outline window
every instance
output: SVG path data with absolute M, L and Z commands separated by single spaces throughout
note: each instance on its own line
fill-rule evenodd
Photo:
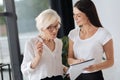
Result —
M 5 20 L 6 16 L 4 15 L 5 11 L 4 12 L 5 8 L 4 10 L 3 0 L 0 0 L 0 64 L 2 64 L 7 65 L 5 64 L 9 65 L 10 63 L 10 57 L 9 52 L 8 39 L 6 27 L 6 21 Z M 0 70 L 1 74 L 0 72 L 1 75 L 0 80 L 2 79 L 9 80 L 10 77 L 11 79 L 11 76 L 9 76 L 8 70 L 9 72 L 8 68 L 0 66 L 3 68 L 5 68 Z M 2 70 L 3 72 L 3 77 L 2 74 Z M 7 71 L 4 71 L 5 70 Z
M 35 19 L 40 12 L 48 8 L 49 8 L 50 4 L 49 6 L 49 0 L 15 0 L 15 5 L 17 17 L 17 22 L 18 26 L 19 36 L 20 43 L 21 53 L 25 52 L 24 51 L 24 47 L 25 41 L 31 37 L 36 36 L 38 32 L 36 27 L 35 20 Z
M 0 63 L 10 63 L 9 51 L 8 44 L 7 33 L 6 29 L 6 25 L 5 16 L 3 14 L 4 11 L 3 0 L 1 0 L 0 3 L 0 14 L 1 12 L 0 21 Z
M 25 53 L 24 52 L 24 45 L 27 39 L 31 38 L 32 37 L 37 36 L 38 32 L 36 26 L 35 18 L 40 14 L 40 12 L 48 8 L 50 7 L 48 6 L 50 6 L 48 1 L 50 0 L 15 0 L 15 5 L 17 17 L 17 23 L 19 38 L 20 44 L 21 54 Z M 28 80 L 27 79 L 24 75 L 23 78 L 24 80 Z

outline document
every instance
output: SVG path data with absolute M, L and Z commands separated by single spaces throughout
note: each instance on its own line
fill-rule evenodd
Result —
M 83 62 L 75 64 L 70 65 L 70 66 L 66 74 L 66 75 L 69 74 L 70 78 L 70 80 L 75 80 L 83 71 L 83 69 L 93 64 L 94 63 L 94 59 L 90 59 L 88 60 L 87 60 Z

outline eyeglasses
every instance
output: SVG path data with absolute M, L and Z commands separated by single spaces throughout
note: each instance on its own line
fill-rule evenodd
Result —
M 59 28 L 59 24 L 61 27 L 65 27 L 62 23 L 58 22 L 59 23 L 55 26 L 51 26 L 47 27 L 47 31 L 48 29 L 51 33 L 55 28 L 55 30 L 59 30 L 60 26 Z
M 56 23 L 58 24 L 54 26 L 50 25 L 51 26 L 47 27 L 47 31 L 48 29 L 51 33 L 53 30 L 59 30 L 59 23 Z

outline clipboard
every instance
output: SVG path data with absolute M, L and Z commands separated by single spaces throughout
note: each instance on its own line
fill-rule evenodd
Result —
M 65 75 L 65 77 L 69 75 L 70 76 L 70 80 L 75 80 L 83 71 L 83 69 L 93 64 L 95 59 L 93 58 L 91 59 L 89 59 L 80 63 L 78 63 L 70 65 L 70 66 L 67 71 Z
M 72 66 L 85 63 L 91 61 L 95 59 L 93 58 L 91 59 L 89 59 L 84 61 L 80 63 L 76 63 L 69 66 Z

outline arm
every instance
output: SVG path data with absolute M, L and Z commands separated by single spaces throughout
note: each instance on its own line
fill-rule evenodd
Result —
M 112 66 L 114 63 L 114 54 L 113 47 L 113 43 L 112 39 L 106 43 L 103 47 L 106 57 L 106 60 L 104 62 L 90 66 L 91 67 L 89 67 L 85 69 L 89 71 L 100 70 L 105 69 Z
M 83 61 L 85 60 L 82 59 L 75 59 L 74 55 L 73 46 L 74 42 L 70 39 L 69 38 L 69 42 L 68 53 L 68 63 L 69 65 L 82 62 Z
M 63 64 L 63 69 L 64 73 L 66 73 L 68 69 L 68 67 L 64 65 Z
M 35 56 L 31 63 L 30 67 L 33 69 L 35 69 L 39 63 L 41 58 L 43 49 L 43 45 L 42 42 L 37 41 L 35 44 Z
M 27 41 L 25 45 L 24 55 L 23 60 L 21 66 L 21 70 L 23 74 L 23 75 L 27 76 L 28 75 L 32 72 L 33 72 L 35 68 L 38 64 L 39 60 L 40 62 L 40 58 L 39 54 L 37 54 L 35 55 L 34 49 L 33 45 L 31 41 Z

